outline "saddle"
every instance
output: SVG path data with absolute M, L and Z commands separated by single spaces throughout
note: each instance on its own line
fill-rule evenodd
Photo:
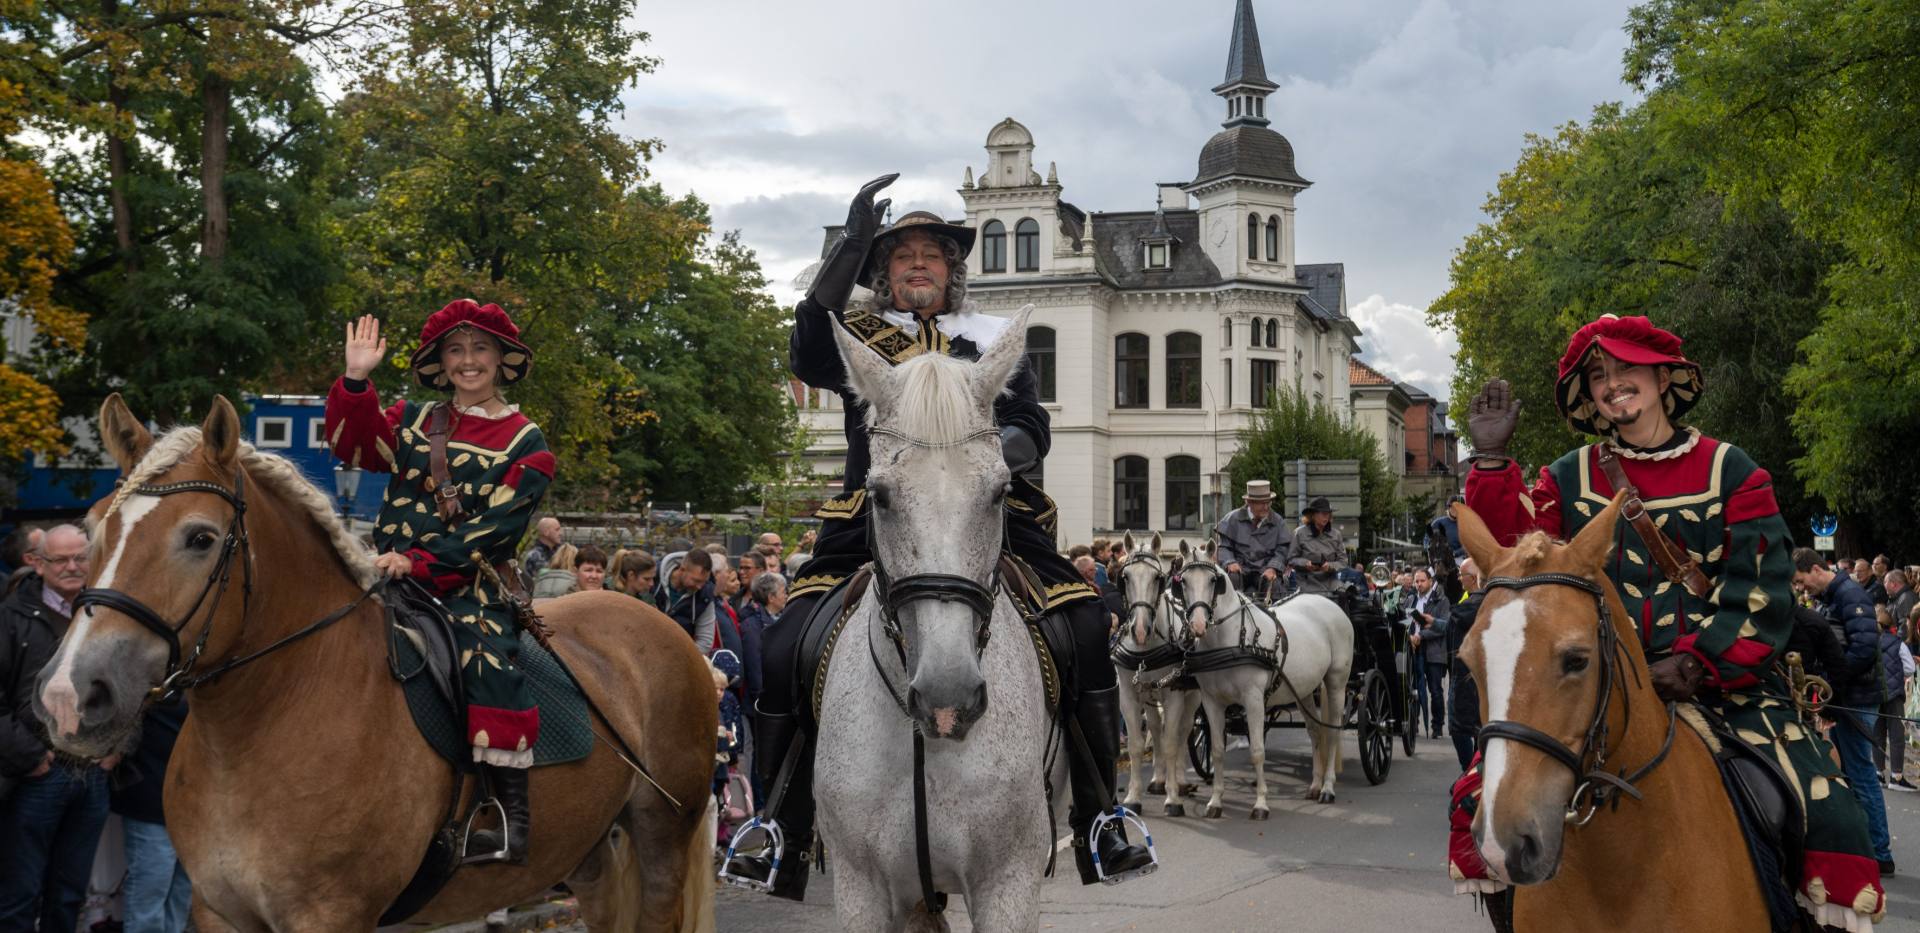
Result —
M 827 674 L 840 635 L 872 580 L 871 569 L 865 567 L 832 586 L 816 603 L 804 621 L 795 653 L 794 710 L 805 710 L 814 722 L 818 722 Z M 1026 623 L 1037 654 L 1051 710 L 1057 708 L 1061 696 L 1062 672 L 1071 672 L 1074 639 L 1063 614 L 1044 612 L 1044 586 L 1030 568 L 1004 553 L 1000 558 L 1001 588 L 1007 592 Z
M 1711 750 L 1727 793 L 1731 799 L 1772 919 L 1773 933 L 1784 933 L 1797 928 L 1799 912 L 1795 899 L 1804 852 L 1806 816 L 1796 789 L 1775 759 L 1739 737 L 1720 715 L 1707 708 L 1687 705 L 1680 707 L 1682 719 L 1699 732 Z

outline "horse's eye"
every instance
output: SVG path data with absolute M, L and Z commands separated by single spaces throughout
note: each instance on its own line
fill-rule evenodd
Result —
M 1590 661 L 1589 656 L 1584 653 L 1574 653 L 1565 656 L 1562 661 L 1563 673 L 1569 675 L 1580 673 L 1588 668 Z
M 194 533 L 188 540 L 188 546 L 191 550 L 198 551 L 210 550 L 218 539 L 213 532 L 203 530 Z
M 870 494 L 876 507 L 884 509 L 891 508 L 890 496 L 886 487 L 882 486 L 874 486 L 870 488 Z

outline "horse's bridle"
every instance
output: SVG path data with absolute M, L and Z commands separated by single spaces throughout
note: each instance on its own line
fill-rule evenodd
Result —
M 1212 594 L 1200 608 L 1206 612 L 1208 626 L 1225 619 L 1214 619 L 1213 603 L 1222 596 L 1230 585 L 1224 568 L 1211 560 L 1192 558 L 1184 561 L 1179 570 L 1180 576 L 1195 568 L 1210 570 L 1213 575 Z M 1196 640 L 1190 625 L 1191 617 L 1185 595 L 1183 582 L 1171 576 L 1166 590 L 1169 602 L 1180 618 L 1180 624 L 1173 627 L 1185 648 L 1190 648 Z
M 1565 821 L 1583 827 L 1605 803 L 1618 804 L 1617 793 L 1641 800 L 1642 795 L 1635 785 L 1662 763 L 1670 750 L 1675 736 L 1675 706 L 1668 702 L 1668 732 L 1659 753 L 1632 773 L 1607 771 L 1608 738 L 1607 719 L 1620 665 L 1629 668 L 1638 684 L 1640 671 L 1633 666 L 1614 626 L 1603 589 L 1592 580 L 1573 574 L 1549 572 L 1519 577 L 1495 576 L 1486 581 L 1487 590 L 1506 589 L 1518 592 L 1537 586 L 1567 586 L 1583 591 L 1593 599 L 1598 617 L 1599 694 L 1594 715 L 1578 752 L 1548 734 L 1515 720 L 1494 720 L 1483 725 L 1478 734 L 1482 750 L 1493 739 L 1511 740 L 1541 751 L 1573 773 L 1577 785 L 1566 807 Z M 1623 690 L 1623 736 L 1631 723 L 1630 692 Z
M 193 672 L 208 643 L 221 602 L 231 578 L 231 567 L 236 553 L 242 557 L 242 606 L 240 626 L 244 630 L 250 611 L 253 576 L 253 558 L 246 524 L 245 471 L 237 468 L 232 490 L 213 482 L 197 480 L 137 486 L 123 495 L 165 496 L 186 493 L 202 493 L 217 496 L 231 505 L 232 515 L 222 537 L 220 553 L 192 606 L 184 613 L 177 624 L 169 624 L 160 613 L 136 597 L 118 589 L 84 587 L 73 601 L 73 616 L 95 606 L 121 612 L 165 641 L 169 650 L 167 669 L 161 683 L 150 690 L 150 700 L 161 701 L 251 662 L 326 627 L 343 618 L 374 592 L 378 584 L 365 590 L 359 598 L 298 631 L 248 655 L 224 662 L 200 675 Z M 183 663 L 180 635 L 206 605 L 206 623 Z
M 997 593 L 1001 583 L 998 560 L 994 561 L 986 583 L 956 574 L 920 573 L 894 577 L 886 570 L 877 548 L 873 548 L 871 564 L 873 573 L 872 589 L 877 600 L 885 634 L 894 644 L 904 665 L 907 655 L 907 641 L 899 621 L 899 611 L 915 602 L 926 601 L 960 603 L 973 613 L 977 622 L 974 637 L 976 658 L 983 654 L 990 637 L 990 626 Z M 951 441 L 933 442 L 885 428 L 874 428 L 869 432 L 875 436 L 886 436 L 920 448 L 935 449 L 953 447 L 986 438 L 999 438 L 999 430 L 992 428 L 981 429 Z M 870 545 L 876 539 L 874 522 L 876 509 L 868 509 L 868 537 Z
M 1131 554 L 1117 566 L 1116 571 L 1122 578 L 1122 590 L 1124 594 L 1127 568 L 1139 564 L 1154 563 L 1154 581 L 1152 592 L 1158 599 L 1132 599 L 1126 607 L 1129 617 L 1136 610 L 1145 608 L 1149 615 L 1149 632 L 1159 619 L 1158 611 L 1161 599 L 1171 599 L 1170 592 L 1171 586 L 1169 573 L 1158 556 L 1142 550 Z

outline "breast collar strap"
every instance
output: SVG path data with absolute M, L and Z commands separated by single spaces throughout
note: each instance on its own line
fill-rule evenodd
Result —
M 1660 751 L 1645 764 L 1630 773 L 1607 771 L 1608 737 L 1607 720 L 1620 666 L 1626 666 L 1639 681 L 1638 668 L 1634 668 L 1613 624 L 1605 596 L 1599 585 L 1584 577 L 1563 573 L 1544 573 L 1518 577 L 1497 576 L 1486 580 L 1486 588 L 1522 591 L 1535 586 L 1552 585 L 1572 587 L 1590 595 L 1597 609 L 1600 675 L 1595 713 L 1582 742 L 1582 752 L 1533 727 L 1514 720 L 1497 720 L 1486 723 L 1478 733 L 1483 750 L 1492 739 L 1514 741 L 1540 751 L 1572 772 L 1577 783 L 1566 809 L 1565 820 L 1577 826 L 1587 824 L 1604 804 L 1618 805 L 1619 795 L 1643 798 L 1636 784 L 1663 762 L 1671 748 L 1675 736 L 1676 711 L 1673 703 L 1667 703 L 1668 731 Z M 1624 722 L 1631 726 L 1630 692 L 1621 690 Z

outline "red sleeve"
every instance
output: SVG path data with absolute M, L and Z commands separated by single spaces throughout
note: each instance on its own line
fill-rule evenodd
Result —
M 381 412 L 376 390 L 369 379 L 363 390 L 357 392 L 349 390 L 343 377 L 334 384 L 328 395 L 325 410 L 324 429 L 333 455 L 351 466 L 375 472 L 392 472 L 395 461 L 394 452 L 397 445 L 395 431 L 403 414 L 404 402 L 398 402 Z
M 1521 537 L 1534 530 L 1540 530 L 1557 539 L 1563 535 L 1559 506 L 1560 492 L 1548 469 L 1542 468 L 1537 481 L 1531 489 L 1524 484 L 1519 466 L 1510 460 L 1503 468 L 1496 470 L 1473 468 L 1467 477 L 1464 493 L 1467 504 L 1485 523 L 1502 546 L 1510 547 Z

